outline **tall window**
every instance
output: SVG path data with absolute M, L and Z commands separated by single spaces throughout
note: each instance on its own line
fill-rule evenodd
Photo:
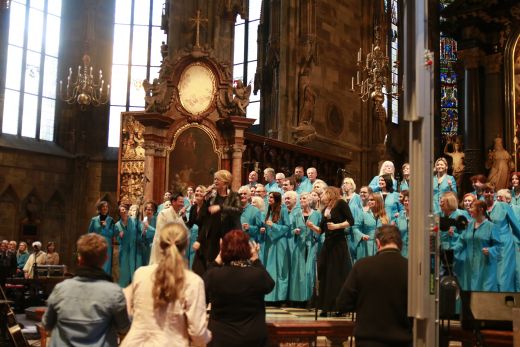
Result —
M 5 96 L 2 117 L 2 133 L 11 134 L 51 141 L 54 139 L 54 126 L 58 59 L 61 18 L 61 0 L 13 0 L 10 9 L 10 18 L 7 54 L 7 63 L 5 79 Z
M 396 63 L 398 62 L 399 36 L 398 25 L 399 27 L 399 13 L 398 0 L 386 0 L 385 7 L 390 23 L 388 37 L 388 46 L 390 70 L 390 78 L 392 85 L 391 95 L 385 99 L 385 105 L 393 124 L 398 124 L 399 120 L 399 100 L 397 95 L 399 91 L 399 67 Z
M 160 53 L 161 43 L 167 41 L 167 37 L 160 27 L 164 0 L 116 0 L 116 5 L 114 29 L 114 35 L 110 108 L 109 135 L 108 145 L 112 147 L 118 147 L 120 134 L 120 113 L 127 111 L 143 110 L 145 105 L 142 84 L 143 79 L 157 78 L 162 58 Z
M 457 75 L 453 68 L 457 60 L 457 42 L 452 38 L 441 32 L 440 35 L 440 75 L 441 97 L 440 103 L 441 117 L 441 132 L 443 139 L 450 137 L 456 136 L 458 132 L 459 119 L 458 104 L 457 79 Z M 454 1 L 454 0 L 440 0 L 441 11 Z M 444 19 L 441 16 L 441 21 Z
M 238 17 L 235 26 L 234 57 L 233 64 L 234 64 L 233 73 L 234 80 L 242 80 L 246 85 L 250 83 L 253 84 L 257 65 L 257 30 L 260 22 L 261 0 L 248 0 L 249 4 L 249 11 L 247 20 Z M 260 116 L 260 91 L 257 95 L 251 94 L 249 106 L 247 108 L 247 117 L 256 119 L 255 124 L 259 124 Z

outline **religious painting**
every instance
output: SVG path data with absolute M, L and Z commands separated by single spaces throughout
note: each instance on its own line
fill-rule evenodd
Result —
M 179 93 L 179 98 L 182 105 L 186 111 L 195 116 L 203 113 L 209 109 L 214 99 L 216 88 L 215 76 L 209 67 L 200 63 L 193 63 L 184 70 L 181 75 L 178 87 Z
M 168 189 L 175 191 L 184 191 L 189 186 L 203 185 L 207 186 L 213 183 L 213 174 L 220 169 L 220 155 L 216 148 L 215 141 L 208 130 L 200 126 L 195 125 L 191 125 L 186 128 L 179 130 L 179 135 L 175 137 L 168 159 Z
M 520 46 L 519 48 L 520 35 L 519 35 L 513 47 L 513 88 L 514 95 L 513 102 L 513 110 L 515 125 L 515 136 L 514 140 L 516 156 L 514 161 L 515 163 L 515 171 L 519 170 L 518 169 L 518 163 L 520 160 Z

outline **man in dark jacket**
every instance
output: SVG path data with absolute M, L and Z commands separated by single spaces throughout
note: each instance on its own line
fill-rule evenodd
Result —
M 376 241 L 379 252 L 374 256 L 361 259 L 353 267 L 337 299 L 337 307 L 340 312 L 357 312 L 357 320 L 354 335 L 356 339 L 356 347 L 400 347 L 412 345 L 412 324 L 407 315 L 407 259 L 401 256 L 400 251 L 402 244 L 400 233 L 397 227 L 390 225 L 386 225 L 379 228 L 376 232 Z

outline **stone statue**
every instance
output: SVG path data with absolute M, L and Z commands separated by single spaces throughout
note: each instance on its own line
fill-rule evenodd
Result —
M 236 107 L 237 112 L 242 116 L 246 116 L 246 109 L 249 104 L 249 99 L 251 92 L 251 84 L 245 86 L 241 80 L 236 80 L 236 84 L 233 88 L 233 103 Z
M 147 80 L 143 80 L 143 88 L 145 92 L 145 112 L 161 111 L 160 107 L 166 97 L 167 87 L 166 81 L 162 82 L 157 78 L 153 80 L 153 83 L 149 83 Z
M 452 158 L 453 177 L 455 178 L 457 185 L 460 189 L 462 181 L 465 166 L 464 163 L 464 159 L 465 155 L 462 149 L 462 142 L 460 138 L 456 138 L 455 142 L 452 137 L 449 137 L 444 149 L 444 154 Z M 448 148 L 451 143 L 453 151 L 451 152 L 448 151 Z
M 316 94 L 308 83 L 304 88 L 302 92 L 300 106 L 300 110 L 299 108 L 300 114 L 299 125 L 306 124 L 311 124 L 313 119 L 314 111 L 314 107 L 316 98 Z
M 494 140 L 494 145 L 493 149 L 489 151 L 487 160 L 486 164 L 486 168 L 490 169 L 488 177 L 488 182 L 495 184 L 496 190 L 508 188 L 509 177 L 510 171 L 514 168 L 512 158 L 508 151 L 504 149 L 503 144 L 503 139 L 498 136 Z

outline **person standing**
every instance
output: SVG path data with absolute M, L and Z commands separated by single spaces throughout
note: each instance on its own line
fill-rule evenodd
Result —
M 45 329 L 52 332 L 48 346 L 52 347 L 65 346 L 103 346 L 114 347 L 118 345 L 117 333 L 125 333 L 130 326 L 130 321 L 128 316 L 125 298 L 121 289 L 117 284 L 112 283 L 112 277 L 102 270 L 107 257 L 108 245 L 105 238 L 95 233 L 90 233 L 80 237 L 77 243 L 78 260 L 79 266 L 76 272 L 76 277 L 58 283 L 47 300 L 48 306 L 42 318 L 42 323 Z
M 339 311 L 357 313 L 356 322 L 354 333 L 357 347 L 412 347 L 412 322 L 407 315 L 408 264 L 407 259 L 401 255 L 401 240 L 400 233 L 396 226 L 386 225 L 379 228 L 376 232 L 376 240 L 378 251 L 376 256 L 361 259 L 354 265 L 337 298 L 336 304 Z
M 454 177 L 447 174 L 448 166 L 447 160 L 442 157 L 435 160 L 434 171 L 435 174 L 433 178 L 433 213 L 438 214 L 441 212 L 440 203 L 441 196 L 445 193 L 451 191 L 457 194 L 457 187 L 456 182 Z
M 29 257 L 23 269 L 25 278 L 34 278 L 34 265 L 45 265 L 46 253 L 41 251 L 42 245 L 40 241 L 36 241 L 32 243 L 33 253 Z
M 115 228 L 120 246 L 119 257 L 119 265 L 120 269 L 119 278 L 119 283 L 122 288 L 126 287 L 132 280 L 133 275 L 137 267 L 137 238 L 139 231 L 136 219 L 128 216 L 128 210 L 126 205 L 120 205 L 119 208 L 120 220 L 116 223 Z
M 92 218 L 88 230 L 89 233 L 95 233 L 100 235 L 104 237 L 107 243 L 107 258 L 103 268 L 106 273 L 110 275 L 112 274 L 112 256 L 113 252 L 112 247 L 112 239 L 115 235 L 114 226 L 115 223 L 112 217 L 107 214 L 109 213 L 108 202 L 106 201 L 100 201 L 96 206 L 98 213 L 98 215 Z

